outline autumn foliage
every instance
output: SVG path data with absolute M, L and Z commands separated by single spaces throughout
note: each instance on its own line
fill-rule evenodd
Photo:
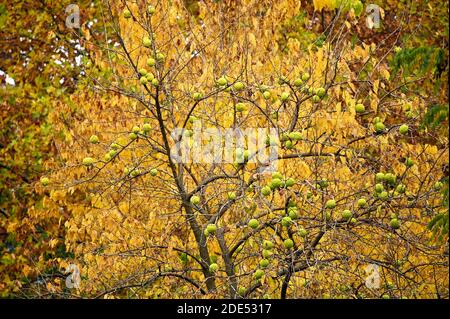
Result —
M 0 291 L 6 296 L 126 298 L 440 298 L 448 296 L 448 123 L 447 66 L 448 48 L 439 47 L 440 32 L 436 32 L 435 43 L 419 33 L 412 41 L 388 24 L 384 25 L 381 36 L 366 26 L 364 1 L 231 1 L 102 1 L 91 11 L 101 28 L 86 27 L 68 34 L 84 49 L 80 64 L 75 70 L 57 70 L 58 78 L 73 79 L 68 90 L 60 83 L 43 94 L 38 80 L 32 88 L 39 98 L 19 97 L 39 113 L 44 99 L 48 105 L 40 128 L 27 125 L 32 117 L 25 109 L 18 121 L 40 134 L 30 137 L 41 142 L 38 172 L 25 180 L 8 164 L 2 165 L 0 208 L 6 212 L 0 228 L 3 232 Z M 270 165 L 257 156 L 250 138 L 243 139 L 243 144 L 228 146 L 229 138 L 218 141 L 232 160 L 210 161 L 212 141 L 225 129 L 240 130 L 264 129 L 258 152 L 277 151 Z M 19 88 L 2 88 L 1 113 L 4 124 L 14 120 L 10 108 L 17 104 L 6 97 L 31 88 L 21 84 Z M 33 150 L 27 144 L 21 148 L 5 148 L 0 159 L 20 158 L 17 168 Z M 5 192 L 21 178 L 29 194 L 19 204 Z M 69 278 L 77 287 L 68 286 L 64 270 L 75 266 L 80 274 Z M 15 145 L 10 131 L 2 129 L 1 144 Z M 179 160 L 177 144 L 191 150 L 189 159 Z M 392 6 L 388 0 L 379 4 L 384 20 Z M 211 132 L 198 138 L 198 130 Z M 42 231 L 44 239 L 35 238 Z

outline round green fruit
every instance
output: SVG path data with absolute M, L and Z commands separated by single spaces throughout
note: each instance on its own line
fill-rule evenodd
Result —
M 290 239 L 289 238 L 287 239 L 283 242 L 285 248 L 288 249 L 288 250 L 293 248 L 294 246 L 294 242 Z
M 151 39 L 150 38 L 146 36 L 146 37 L 143 38 L 142 43 L 144 47 L 149 48 L 151 47 L 152 43 Z
M 151 169 L 150 172 L 151 176 L 156 176 L 158 172 L 159 171 L 155 168 Z
M 318 103 L 322 100 L 321 99 L 318 95 L 314 95 L 312 98 L 313 103 Z
M 362 208 L 367 207 L 367 203 L 366 199 L 362 198 L 360 199 L 358 199 L 357 203 L 358 207 Z
M 243 112 L 245 109 L 245 104 L 243 103 L 237 103 L 235 106 L 236 112 Z
M 351 219 L 352 217 L 352 212 L 349 210 L 343 210 L 341 214 L 343 219 L 347 221 Z
M 236 82 L 233 86 L 234 89 L 238 91 L 243 90 L 245 86 L 244 85 L 242 82 Z
M 304 73 L 303 73 L 301 78 L 303 82 L 307 81 L 310 77 L 310 74 L 306 72 Z
M 385 173 L 385 178 L 386 182 L 387 182 L 392 185 L 394 185 L 396 182 L 396 177 L 395 175 L 391 173 L 387 173 L 386 175 Z
M 298 141 L 302 139 L 302 137 L 301 133 L 297 131 L 292 131 L 294 132 L 290 132 L 289 135 L 288 135 L 291 140 Z
M 359 103 L 360 104 L 356 104 L 355 109 L 356 113 L 361 113 L 365 112 L 365 106 L 363 104 Z
M 140 83 L 143 85 L 146 85 L 148 82 L 148 80 L 146 76 L 142 76 L 140 79 Z
M 253 277 L 257 280 L 261 279 L 263 277 L 264 273 L 264 271 L 260 269 L 257 269 L 254 274 Z
M 49 178 L 45 177 L 41 177 L 40 180 L 41 185 L 46 186 L 48 186 L 50 182 Z
M 408 167 L 412 167 L 414 165 L 414 161 L 410 158 L 406 158 L 405 161 L 405 165 Z
M 274 246 L 272 242 L 267 240 L 264 240 L 262 245 L 263 247 L 263 249 L 269 250 L 273 249 Z
M 126 8 L 123 12 L 123 14 L 124 18 L 128 19 L 131 18 L 131 12 L 127 9 Z
M 198 101 L 202 99 L 203 98 L 203 94 L 198 92 L 195 92 L 193 95 L 194 100 Z
M 252 219 L 248 222 L 248 226 L 253 229 L 254 229 L 258 228 L 259 224 L 259 221 L 256 219 Z
M 392 220 L 391 218 L 390 224 L 391 228 L 396 229 L 400 228 L 400 223 L 398 219 L 394 218 Z
M 239 287 L 238 290 L 239 297 L 240 296 L 242 297 L 245 296 L 246 290 L 247 289 L 243 287 Z
M 403 135 L 407 134 L 409 130 L 409 129 L 408 125 L 404 124 L 400 126 L 399 129 L 399 133 Z
M 146 122 L 143 126 L 143 131 L 147 133 L 147 132 L 151 131 L 151 125 L 147 123 Z
M 210 263 L 209 270 L 212 274 L 213 273 L 217 272 L 219 268 L 219 267 L 216 263 L 212 263 L 211 265 Z
M 282 226 L 287 227 L 289 227 L 292 223 L 292 219 L 290 217 L 286 216 L 287 217 L 283 217 L 281 221 Z
M 99 142 L 99 139 L 97 135 L 92 135 L 89 140 L 91 142 L 89 143 L 96 144 Z
M 129 135 L 129 137 L 132 141 L 133 140 L 137 139 L 137 134 L 133 132 L 132 131 Z
M 150 4 L 147 8 L 147 12 L 151 15 L 155 13 L 156 11 L 155 7 L 151 5 Z
M 158 62 L 162 62 L 165 58 L 165 55 L 162 53 L 160 52 L 156 54 L 156 59 Z
M 227 196 L 229 200 L 235 200 L 236 198 L 236 193 L 234 192 L 228 192 Z
M 265 259 L 262 259 L 262 261 L 261 259 L 259 263 L 260 267 L 260 268 L 264 269 L 268 267 L 269 265 L 269 260 Z
M 289 99 L 290 95 L 290 93 L 288 92 L 284 92 L 280 95 L 282 96 L 280 97 L 283 102 L 287 101 Z
M 224 86 L 227 85 L 228 82 L 226 78 L 224 77 L 222 77 L 217 80 L 217 84 L 220 86 Z
M 376 193 L 382 193 L 380 192 L 384 191 L 384 187 L 383 184 L 379 183 L 378 183 L 375 185 L 375 189 Z
M 303 82 L 301 78 L 298 78 L 294 80 L 294 86 L 299 87 L 303 84 Z
M 325 96 L 326 92 L 324 88 L 321 87 L 316 90 L 316 95 L 320 97 L 321 99 Z
M 214 224 L 208 224 L 206 228 L 209 234 L 215 234 L 217 229 L 216 225 Z
M 375 131 L 379 133 L 384 131 L 385 130 L 385 126 L 382 122 L 378 122 L 374 124 Z
M 278 178 L 274 178 L 274 180 L 273 178 L 270 184 L 271 189 L 276 189 L 281 187 L 282 185 L 282 180 Z
M 326 202 L 326 206 L 324 206 L 328 209 L 334 209 L 336 206 L 336 201 L 334 200 L 329 200 Z
M 270 98 L 271 97 L 271 93 L 268 91 L 264 91 L 263 94 L 264 99 L 266 99 L 266 100 Z
M 262 254 L 263 257 L 265 258 L 269 258 L 272 254 L 272 252 L 271 251 L 267 249 L 263 249 Z
M 307 236 L 308 233 L 306 229 L 302 228 L 301 228 L 298 233 L 299 233 L 299 236 L 303 238 Z
M 381 182 L 385 181 L 386 178 L 384 173 L 379 172 L 379 173 L 376 174 L 376 180 L 377 182 Z
M 156 61 L 155 59 L 150 57 L 151 58 L 148 58 L 146 62 L 149 67 L 154 67 L 156 65 Z
M 198 205 L 200 202 L 200 197 L 195 195 L 193 195 L 190 199 L 191 204 L 196 205 Z
M 286 149 L 290 149 L 289 150 L 293 148 L 294 146 L 294 144 L 289 140 L 285 142 L 285 145 Z
M 378 198 L 382 200 L 387 200 L 389 198 L 389 194 L 385 191 L 382 191 L 382 192 L 378 194 Z
M 292 178 L 288 178 L 285 183 L 287 187 L 293 187 L 291 186 L 295 185 L 295 180 Z
M 271 193 L 271 188 L 268 186 L 266 186 L 261 189 L 261 194 L 264 196 L 269 196 Z
M 87 158 L 84 158 L 82 162 L 83 162 L 83 165 L 88 166 L 92 166 L 94 162 L 94 159 L 90 157 L 85 157 Z

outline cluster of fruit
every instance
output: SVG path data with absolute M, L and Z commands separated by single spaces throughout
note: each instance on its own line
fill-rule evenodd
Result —
M 274 191 L 281 188 L 288 188 L 294 186 L 296 182 L 294 178 L 287 178 L 286 180 L 282 174 L 278 172 L 275 172 L 272 174 L 272 178 L 269 184 L 261 188 L 261 194 L 264 196 L 268 196 Z

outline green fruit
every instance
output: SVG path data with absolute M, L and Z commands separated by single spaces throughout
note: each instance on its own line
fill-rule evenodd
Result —
M 386 175 L 385 173 L 385 181 L 392 185 L 394 185 L 396 182 L 396 176 L 391 173 L 387 173 Z
M 190 199 L 190 203 L 194 205 L 198 205 L 200 202 L 200 197 L 195 195 L 193 195 Z
M 138 176 L 140 173 L 139 169 L 135 168 L 137 169 L 135 169 L 131 172 L 131 176 L 134 177 Z
M 396 188 L 396 191 L 401 194 L 405 193 L 406 189 L 406 186 L 403 184 L 398 184 Z
M 194 100 L 198 101 L 202 99 L 203 98 L 203 94 L 198 92 L 194 93 L 193 96 Z
M 284 102 L 288 100 L 290 96 L 290 93 L 288 92 L 283 92 L 281 95 L 281 100 Z
M 205 227 L 204 232 L 205 237 L 208 237 L 209 235 L 209 233 L 207 229 Z
M 211 265 L 210 263 L 209 270 L 211 273 L 215 273 L 219 268 L 217 264 L 216 263 L 212 263 Z
M 229 200 L 235 200 L 236 198 L 236 193 L 234 192 L 228 192 L 227 196 Z
M 385 181 L 386 178 L 384 173 L 379 172 L 379 173 L 376 174 L 376 180 L 377 182 L 381 182 Z
M 156 54 L 156 59 L 158 62 L 162 62 L 165 58 L 165 55 L 162 53 L 160 52 Z
M 151 82 L 152 85 L 156 87 L 159 85 L 159 82 L 155 77 Z
M 443 186 L 443 183 L 439 181 L 435 183 L 433 188 L 437 191 L 441 190 Z
M 148 72 L 145 68 L 141 68 L 139 71 L 139 74 L 143 76 L 145 76 Z
M 82 162 L 83 162 L 83 165 L 88 166 L 92 166 L 94 162 L 94 159 L 90 157 L 85 157 L 87 158 L 84 158 Z
M 233 86 L 234 89 L 238 91 L 242 90 L 243 88 L 244 90 L 244 84 L 241 82 L 236 82 Z
M 291 220 L 294 220 L 298 218 L 297 212 L 296 208 L 295 210 L 293 209 L 289 209 L 288 211 L 288 215 Z
M 374 124 L 375 130 L 377 132 L 383 132 L 385 130 L 385 126 L 382 122 L 378 122 Z
M 323 98 L 325 96 L 326 92 L 327 91 L 323 88 L 321 87 L 316 90 L 316 95 L 320 97 L 321 98 Z
M 143 130 L 144 132 L 148 132 L 151 131 L 151 125 L 147 123 L 146 122 L 143 126 Z
M 306 72 L 304 73 L 303 74 L 301 78 L 303 82 L 307 81 L 310 77 L 310 74 Z
M 247 289 L 243 287 L 239 287 L 238 289 L 238 293 L 241 297 L 245 296 L 246 290 Z
M 280 76 L 279 80 L 278 81 L 278 82 L 280 85 L 288 83 L 288 81 L 287 77 L 283 76 Z
M 104 156 L 104 161 L 109 162 L 112 158 L 110 154 L 111 153 L 106 153 Z
M 272 252 L 271 251 L 267 249 L 263 249 L 262 254 L 263 257 L 265 258 L 269 258 L 272 254 Z
M 267 240 L 264 240 L 263 243 L 263 245 L 262 245 L 264 249 L 269 250 L 273 249 L 274 246 L 272 242 Z
M 155 168 L 151 169 L 150 172 L 151 176 L 156 176 L 158 172 L 159 171 Z
M 294 86 L 299 87 L 303 84 L 303 83 L 302 79 L 298 78 L 294 80 Z
M 227 85 L 228 82 L 226 78 L 224 77 L 222 77 L 217 80 L 217 84 L 220 86 L 224 86 Z
M 400 126 L 399 129 L 400 134 L 404 135 L 408 133 L 409 128 L 408 125 L 404 124 Z
M 380 117 L 375 117 L 372 122 L 374 124 L 381 122 L 381 121 Z
M 300 132 L 296 131 L 292 132 L 290 132 L 288 136 L 289 136 L 289 138 L 295 141 L 298 141 L 302 139 L 302 134 Z
M 99 142 L 99 139 L 97 135 L 92 135 L 89 140 L 91 142 L 89 143 L 96 144 Z
M 286 216 L 287 217 L 283 217 L 281 221 L 282 226 L 287 227 L 289 227 L 292 223 L 292 219 L 290 217 Z
M 47 186 L 50 182 L 49 178 L 45 177 L 41 177 L 40 180 L 40 181 L 43 186 Z
M 142 43 L 144 47 L 149 48 L 150 48 L 152 44 L 152 40 L 148 37 L 147 36 L 143 38 Z
M 414 161 L 410 158 L 406 158 L 405 163 L 406 166 L 408 167 L 412 167 L 414 165 Z
M 294 144 L 290 141 L 289 140 L 285 142 L 285 145 L 286 149 L 290 149 L 289 150 L 293 148 L 294 146 Z
M 326 211 L 325 214 L 325 218 L 327 221 L 331 221 L 332 217 L 330 212 L 328 211 Z
M 130 174 L 129 173 L 129 168 L 125 167 L 123 170 L 123 174 L 126 175 Z
M 132 132 L 136 134 L 140 132 L 140 127 L 139 126 L 135 126 L 132 128 Z
M 384 189 L 384 188 L 383 184 L 379 183 L 378 182 L 375 186 L 375 189 L 376 193 L 381 193 Z
M 148 82 L 148 81 L 147 77 L 143 76 L 140 78 L 140 82 L 142 85 L 146 85 Z
M 361 113 L 365 112 L 365 106 L 363 104 L 359 103 L 360 104 L 356 104 L 355 109 L 356 113 Z
M 355 223 L 357 222 L 357 219 L 355 218 L 351 218 L 350 223 L 354 224 Z
M 291 250 L 294 246 L 294 242 L 290 239 L 289 238 L 285 240 L 284 243 L 283 242 L 285 248 L 289 250 L 290 248 Z
M 262 259 L 262 261 L 261 259 L 259 263 L 260 267 L 260 268 L 264 269 L 268 267 L 269 263 L 269 260 L 265 259 Z
M 389 198 L 389 194 L 385 191 L 382 191 L 382 192 L 378 194 L 378 198 L 382 200 L 387 200 Z
M 208 224 L 206 228 L 209 234 L 215 234 L 217 229 L 216 225 L 214 224 Z
M 393 218 L 392 220 L 391 218 L 390 225 L 393 229 L 397 229 L 400 228 L 400 223 L 398 219 L 397 218 Z
M 329 200 L 326 202 L 326 206 L 324 206 L 328 209 L 334 209 L 336 206 L 336 201 L 334 200 Z
M 253 277 L 257 280 L 261 279 L 263 277 L 264 273 L 264 271 L 260 269 L 257 269 L 254 274 Z
M 279 172 L 274 172 L 274 174 L 273 172 L 271 176 L 272 178 L 273 179 L 282 179 L 284 178 L 282 174 Z
M 131 18 L 131 12 L 127 9 L 126 8 L 123 12 L 123 14 L 124 18 L 128 19 Z
M 137 138 L 137 134 L 136 134 L 132 132 L 129 134 L 129 138 L 132 140 L 138 139 Z
M 299 230 L 299 236 L 303 238 L 307 236 L 308 233 L 306 229 L 302 228 Z
M 155 13 L 156 10 L 155 7 L 154 7 L 151 5 L 150 4 L 147 8 L 147 12 L 151 15 Z
M 318 181 L 319 188 L 320 187 L 322 189 L 324 189 L 328 187 L 329 185 L 328 181 L 326 179 L 322 179 L 324 180 Z
M 271 188 L 268 186 L 266 186 L 262 188 L 261 191 L 262 195 L 265 196 L 269 196 L 271 193 Z
M 256 219 L 252 219 L 248 222 L 248 226 L 253 229 L 254 229 L 258 228 L 259 224 L 259 221 Z
M 367 207 L 367 201 L 363 198 L 359 199 L 358 199 L 357 203 L 358 207 L 362 208 Z
M 154 67 L 156 63 L 156 60 L 155 59 L 150 57 L 150 58 L 147 59 L 147 65 L 150 67 Z
M 282 180 L 279 179 L 279 178 L 276 178 L 272 179 L 272 180 L 270 184 L 270 188 L 272 189 L 276 189 L 281 187 L 282 185 Z
M 217 255 L 210 255 L 210 263 L 217 263 L 218 257 Z
M 155 78 L 153 74 L 149 72 L 144 76 L 148 79 L 146 80 L 151 82 L 152 80 L 153 82 L 154 77 Z
M 295 184 L 295 180 L 293 178 L 289 178 L 285 181 L 287 182 L 285 183 L 287 187 L 291 187 Z
M 349 210 L 343 210 L 341 214 L 343 219 L 347 221 L 351 219 L 352 217 L 352 212 Z
M 321 99 L 318 95 L 314 95 L 312 98 L 313 103 L 317 103 L 321 101 Z
M 270 98 L 271 97 L 271 93 L 268 91 L 264 91 L 263 94 L 264 99 L 266 99 L 266 100 Z
M 245 104 L 243 103 L 237 103 L 235 107 L 237 113 L 238 112 L 243 112 L 245 109 Z

